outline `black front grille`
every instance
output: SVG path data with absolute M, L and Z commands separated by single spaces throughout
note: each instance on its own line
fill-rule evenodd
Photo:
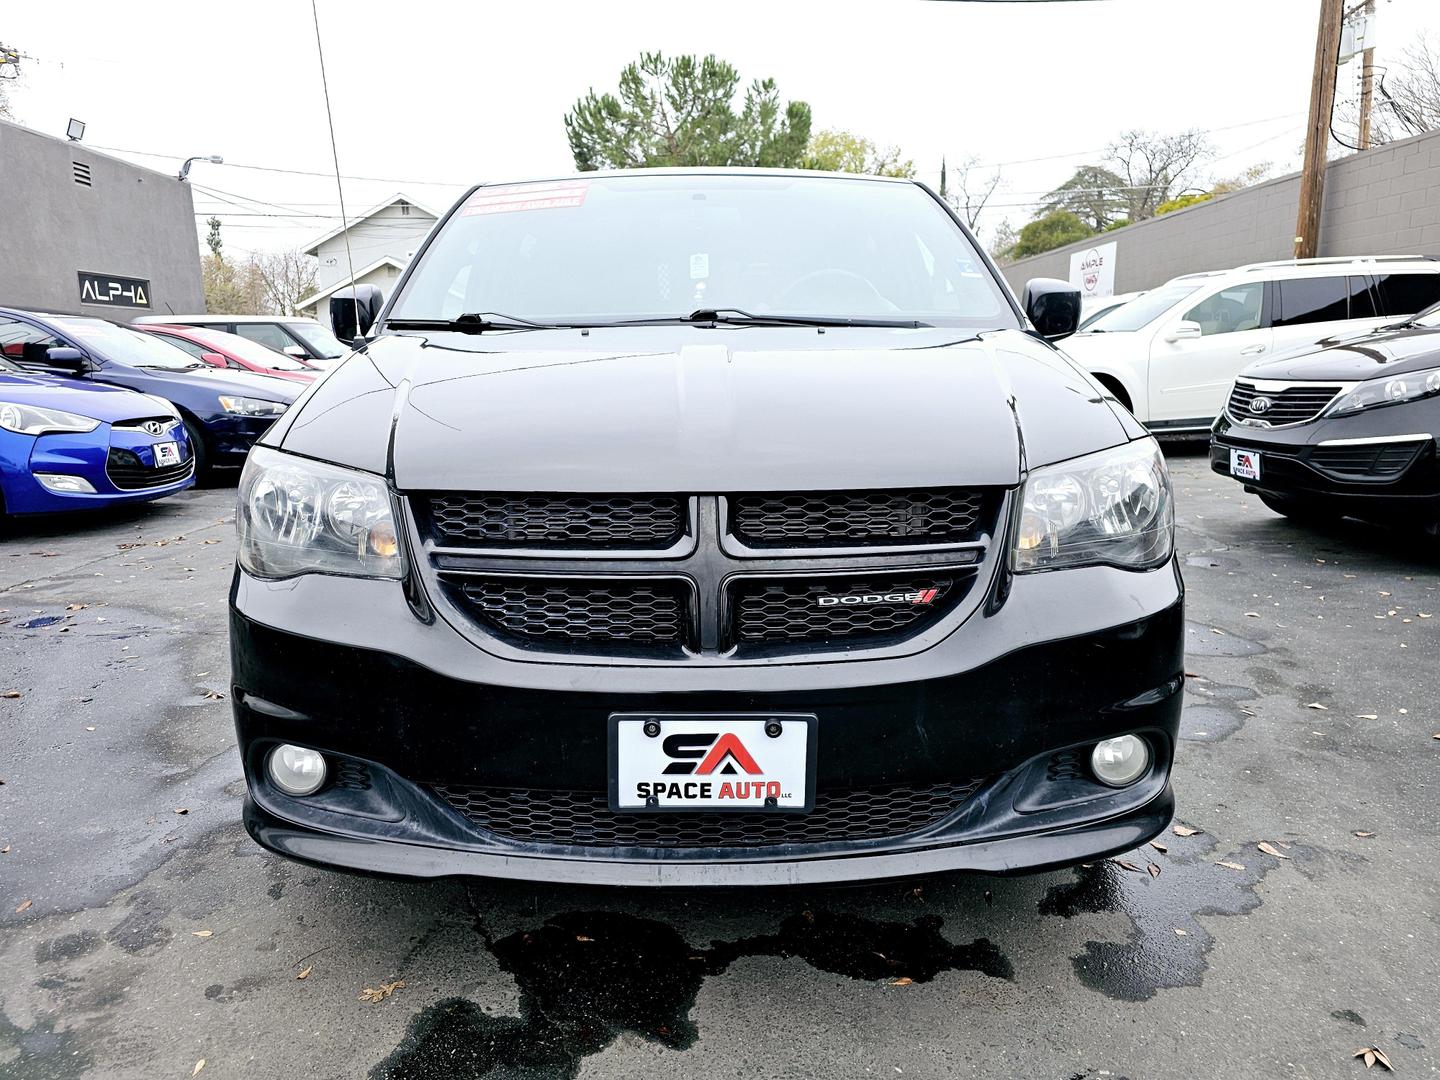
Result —
M 619 814 L 611 811 L 604 792 L 437 786 L 436 793 L 478 827 L 501 837 L 535 844 L 624 848 L 725 848 L 828 843 L 904 836 L 935 824 L 961 808 L 982 784 L 981 779 L 930 786 L 897 786 L 818 790 L 814 810 L 805 815 L 755 812 L 694 812 Z
M 969 574 L 964 578 L 919 575 L 742 580 L 732 590 L 733 636 L 738 643 L 849 643 L 893 637 L 918 631 L 952 608 L 968 586 Z
M 982 527 L 983 493 L 973 489 L 939 488 L 933 489 L 741 494 L 730 497 L 730 532 L 745 545 L 756 548 L 959 543 L 976 539 Z
M 175 465 L 153 468 L 145 466 L 138 455 L 127 449 L 112 447 L 107 454 L 106 473 L 112 484 L 119 490 L 140 490 L 162 486 L 177 482 L 189 476 L 193 469 L 193 458 L 189 458 Z
M 439 494 L 416 500 L 418 505 L 427 512 L 433 537 L 442 544 L 465 546 L 635 550 L 668 548 L 684 537 L 687 515 L 687 499 L 677 495 L 505 494 Z
M 1227 410 L 1232 418 L 1238 421 L 1249 419 L 1261 421 L 1270 426 L 1307 422 L 1317 417 L 1342 389 L 1340 385 L 1320 384 L 1293 386 L 1285 390 L 1263 391 L 1237 380 L 1227 404 Z M 1258 412 L 1254 407 L 1256 399 L 1264 398 L 1269 404 Z
M 683 646 L 688 639 L 688 589 L 678 581 L 649 579 L 629 581 L 571 580 L 551 578 L 497 577 L 461 582 L 456 591 L 467 609 L 480 621 L 504 635 L 523 641 L 599 645 Z
M 1388 443 L 1344 446 L 1320 446 L 1311 451 L 1309 461 L 1312 466 L 1325 472 L 1341 476 L 1362 477 L 1392 477 L 1400 474 L 1409 466 L 1424 445 L 1416 441 L 1402 443 Z

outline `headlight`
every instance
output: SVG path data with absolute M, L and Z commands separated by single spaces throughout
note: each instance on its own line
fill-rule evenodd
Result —
M 1343 397 L 1332 410 L 1332 414 L 1342 414 L 1382 405 L 1396 404 L 1434 395 L 1440 394 L 1440 367 L 1399 375 L 1387 380 L 1373 379 L 1362 383 Z
M 255 447 L 250 453 L 239 484 L 237 522 L 239 564 L 250 573 L 271 579 L 310 573 L 322 573 L 399 579 L 404 569 L 388 489 L 380 477 L 284 454 L 269 448 Z
M 98 420 L 58 410 L 42 408 L 15 403 L 0 402 L 0 428 L 21 434 L 38 435 L 54 432 L 91 432 L 101 424 Z
M 1152 568 L 1169 560 L 1173 547 L 1173 513 L 1171 487 L 1164 461 L 1155 439 L 1147 438 L 1116 448 L 1031 471 L 1024 485 L 1018 528 L 1012 553 L 1012 569 L 1023 572 L 1096 565 L 1136 569 Z
M 246 397 L 221 395 L 218 400 L 221 406 L 226 412 L 239 415 L 259 417 L 278 416 L 284 413 L 287 407 L 286 403 Z

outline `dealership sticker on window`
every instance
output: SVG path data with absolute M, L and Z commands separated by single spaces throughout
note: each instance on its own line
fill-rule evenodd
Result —
M 589 184 L 587 180 L 527 184 L 498 185 L 480 188 L 467 200 L 460 212 L 463 217 L 537 210 L 580 207 L 584 204 Z
M 708 253 L 695 253 L 690 256 L 689 263 L 691 280 L 707 279 L 710 274 Z

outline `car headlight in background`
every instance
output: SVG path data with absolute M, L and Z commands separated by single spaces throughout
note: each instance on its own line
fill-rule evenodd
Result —
M 101 424 L 98 420 L 58 410 L 37 407 L 15 403 L 0 402 L 0 428 L 21 434 L 34 435 L 58 432 L 74 432 L 83 433 L 95 430 Z
M 222 408 L 228 413 L 256 417 L 277 417 L 284 413 L 287 407 L 286 403 L 247 397 L 221 395 L 218 400 Z
M 1167 562 L 1173 549 L 1173 510 L 1170 480 L 1159 446 L 1151 437 L 1119 447 L 1031 471 L 1024 484 L 1019 522 L 1012 554 L 1012 569 L 1024 572 L 1107 564 L 1128 569 L 1147 569 Z
M 1402 374 L 1389 379 L 1373 379 L 1362 383 L 1343 397 L 1333 408 L 1332 415 L 1348 413 L 1378 406 L 1402 403 L 1440 394 L 1440 367 Z
M 312 461 L 258 446 L 251 451 L 239 484 L 237 522 L 239 564 L 248 571 L 260 577 L 277 578 L 313 573 L 389 578 L 402 577 L 403 563 L 388 488 L 379 476 Z

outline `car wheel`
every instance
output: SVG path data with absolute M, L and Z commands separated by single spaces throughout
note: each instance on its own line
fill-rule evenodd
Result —
M 202 432 L 194 423 L 187 419 L 183 422 L 195 462 L 195 475 L 197 483 L 204 483 L 208 478 L 208 453 Z
M 1322 506 L 1313 501 L 1295 497 L 1274 495 L 1261 492 L 1259 496 L 1262 502 L 1270 509 L 1294 521 L 1304 524 L 1318 524 L 1333 521 L 1334 515 L 1326 513 Z

